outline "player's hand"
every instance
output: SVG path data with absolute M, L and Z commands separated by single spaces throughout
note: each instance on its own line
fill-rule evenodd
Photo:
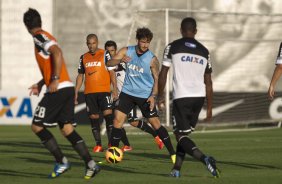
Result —
M 270 85 L 268 92 L 268 96 L 270 100 L 273 100 L 275 96 L 275 94 L 274 87 Z
M 150 96 L 147 101 L 150 105 L 149 107 L 151 112 L 154 108 L 155 104 L 155 97 L 154 96 Z
M 41 85 L 40 87 L 37 83 L 35 84 L 34 84 L 28 88 L 30 91 L 29 96 L 34 95 L 35 95 L 39 96 L 41 89 Z
M 48 87 L 50 93 L 53 93 L 58 91 L 59 80 L 52 80 L 52 81 Z
M 127 63 L 131 61 L 131 57 L 127 56 L 125 56 L 120 60 L 123 62 Z

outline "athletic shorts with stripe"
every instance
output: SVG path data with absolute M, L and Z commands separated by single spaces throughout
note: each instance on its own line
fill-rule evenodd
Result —
M 111 94 L 107 92 L 98 92 L 96 93 L 90 93 L 85 95 L 85 99 L 87 108 L 87 111 L 89 115 L 94 114 L 99 114 L 99 113 L 109 109 L 112 109 L 112 103 Z
M 199 114 L 202 108 L 204 103 L 205 97 L 185 97 L 187 98 L 182 98 L 173 100 L 173 108 L 172 112 L 173 118 L 173 129 L 175 134 L 182 135 L 187 135 L 191 133 L 195 128 L 198 121 Z
M 43 98 L 41 100 L 36 108 L 32 122 L 32 124 L 43 127 L 53 127 L 58 125 L 59 123 L 60 128 L 62 128 L 64 124 L 71 123 L 75 126 L 74 119 L 74 87 L 67 87 L 65 88 L 59 89 L 57 92 L 53 93 L 45 93 Z
M 146 101 L 149 99 L 145 98 L 140 98 L 129 95 L 125 93 L 121 92 L 119 96 L 119 99 L 117 103 L 118 103 L 116 109 L 126 114 L 129 114 L 134 107 L 137 106 L 138 106 L 142 113 L 142 114 L 145 118 L 158 117 L 158 112 L 155 106 L 151 112 L 150 108 L 150 104 Z

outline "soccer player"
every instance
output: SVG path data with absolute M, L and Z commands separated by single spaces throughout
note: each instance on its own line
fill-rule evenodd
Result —
M 160 149 L 161 149 L 165 146 L 161 140 L 154 129 L 145 122 L 143 117 L 142 116 L 138 116 L 137 106 L 135 106 L 128 115 L 128 122 L 134 127 L 141 129 L 141 130 L 150 134 L 154 137 L 155 141 L 159 148 Z M 117 86 L 118 95 L 120 94 L 124 81 L 125 75 L 125 71 L 126 67 L 124 62 L 119 64 L 118 64 L 114 70 L 116 74 Z M 111 40 L 108 40 L 105 44 L 105 49 L 109 52 L 112 57 L 117 54 L 116 53 L 117 49 L 117 43 Z M 126 136 L 122 136 L 121 141 L 123 142 L 125 146 L 123 146 L 122 150 L 124 151 L 128 151 L 132 149 L 132 148 L 133 147 L 129 146 L 129 142 Z M 122 130 L 124 133 L 124 135 L 127 135 L 123 127 Z
M 114 67 L 109 67 L 107 68 L 105 64 L 110 57 L 109 53 L 102 49 L 98 48 L 98 38 L 96 34 L 89 34 L 86 38 L 86 43 L 89 51 L 83 54 L 80 58 L 78 70 L 78 74 L 76 79 L 75 94 L 75 104 L 77 104 L 77 100 L 79 89 L 80 89 L 85 77 L 85 87 L 84 91 L 87 110 L 91 122 L 92 132 L 97 145 L 93 147 L 93 152 L 103 152 L 100 130 L 99 114 L 102 112 L 104 118 L 106 122 L 106 126 L 108 139 L 108 143 L 109 145 L 111 132 L 113 124 L 113 118 L 111 93 L 111 82 L 113 86 L 113 99 L 117 98 L 116 83 L 115 75 L 114 70 L 113 72 Z
M 173 147 L 169 136 L 167 131 L 160 123 L 157 110 L 155 104 L 155 99 L 158 93 L 158 84 L 159 62 L 156 56 L 149 50 L 149 46 L 151 41 L 153 37 L 153 33 L 147 28 L 138 28 L 136 32 L 137 45 L 133 46 L 124 47 L 120 49 L 116 55 L 106 64 L 109 66 L 115 66 L 123 62 L 127 63 L 126 64 L 126 73 L 123 86 L 120 94 L 118 104 L 115 111 L 114 125 L 111 138 L 111 146 L 118 146 L 121 138 L 122 132 L 122 127 L 128 113 L 137 105 L 141 111 L 145 118 L 147 118 L 149 122 L 156 131 L 158 136 L 160 137 L 163 143 L 164 143 L 170 154 L 173 162 L 175 161 L 175 152 Z
M 43 78 L 38 83 L 34 84 L 30 87 L 30 95 L 39 95 L 43 85 L 46 85 L 47 90 L 44 96 L 36 108 L 32 122 L 31 129 L 40 139 L 45 148 L 53 155 L 56 161 L 54 169 L 49 176 L 51 178 L 55 178 L 67 171 L 70 167 L 70 163 L 66 157 L 62 152 L 54 137 L 51 132 L 46 129 L 49 127 L 55 126 L 58 124 L 64 137 L 71 143 L 73 147 L 84 161 L 85 162 L 86 170 L 84 178 L 89 179 L 100 171 L 99 167 L 91 157 L 85 144 L 84 141 L 74 129 L 73 125 L 72 125 L 74 117 L 74 86 L 69 77 L 62 52 L 55 38 L 50 34 L 41 28 L 41 17 L 37 10 L 30 8 L 24 14 L 23 21 L 28 31 L 32 36 L 34 41 L 36 59 Z
M 194 18 L 189 17 L 182 19 L 180 31 L 183 37 L 167 45 L 164 51 L 163 61 L 161 71 L 159 75 L 159 106 L 164 105 L 164 88 L 166 83 L 168 70 L 172 64 L 173 66 L 173 117 L 175 126 L 174 131 L 177 141 L 176 156 L 176 162 L 170 174 L 174 177 L 180 177 L 180 170 L 186 153 L 205 164 L 213 176 L 218 177 L 218 172 L 215 159 L 202 153 L 192 140 L 188 136 L 194 130 L 198 120 L 198 117 L 204 103 L 206 96 L 207 102 L 207 120 L 211 119 L 212 115 L 212 96 L 213 92 L 211 75 L 212 71 L 211 64 L 209 58 L 209 52 L 206 47 L 196 40 L 195 37 L 197 30 L 196 22 Z
M 278 80 L 281 76 L 282 72 L 282 42 L 281 42 L 278 53 L 277 59 L 275 64 L 276 64 L 275 70 L 274 70 L 273 74 L 272 79 L 269 86 L 268 95 L 270 100 L 273 100 L 275 95 L 275 87 Z

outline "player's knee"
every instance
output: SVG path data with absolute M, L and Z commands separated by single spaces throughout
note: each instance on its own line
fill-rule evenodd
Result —
M 112 109 L 108 109 L 104 111 L 103 110 L 103 115 L 106 116 L 112 114 L 113 114 L 113 113 Z
M 131 126 L 136 127 L 137 127 L 139 122 L 137 121 L 131 121 L 130 124 Z
M 42 127 L 32 124 L 31 127 L 31 129 L 35 134 L 43 130 L 43 127 Z
M 61 133 L 66 137 L 67 136 L 71 133 L 72 133 L 74 129 L 72 125 L 73 124 L 64 124 L 64 125 L 61 129 Z
M 153 117 L 148 119 L 149 122 L 155 130 L 158 130 L 161 126 L 160 121 L 158 117 Z
M 89 118 L 92 119 L 99 119 L 99 114 L 93 114 L 89 115 Z

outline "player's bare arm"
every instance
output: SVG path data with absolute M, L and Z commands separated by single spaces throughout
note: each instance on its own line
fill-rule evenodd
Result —
M 51 53 L 51 57 L 53 58 L 53 70 L 51 82 L 49 86 L 49 92 L 51 93 L 56 92 L 59 84 L 60 75 L 62 67 L 62 52 L 60 48 L 56 45 L 54 45 L 50 47 L 48 51 Z
M 160 110 L 164 107 L 165 103 L 164 93 L 164 89 L 166 85 L 167 79 L 167 74 L 169 70 L 169 67 L 162 65 L 162 66 L 161 70 L 159 74 L 158 87 L 158 94 L 159 92 L 158 99 L 158 106 Z
M 114 70 L 110 70 L 109 72 L 110 74 L 111 83 L 113 88 L 112 95 L 113 100 L 116 101 L 118 98 L 117 84 L 116 75 Z
M 83 83 L 84 79 L 84 74 L 80 74 L 80 72 L 77 76 L 76 80 L 75 91 L 74 103 L 77 104 L 78 104 L 77 97 L 78 99 L 78 93 Z
M 268 96 L 270 100 L 273 100 L 275 95 L 275 88 L 276 84 L 282 73 L 282 66 L 281 64 L 277 64 L 274 71 L 271 82 L 270 81 L 270 85 L 268 91 Z
M 45 84 L 44 79 L 41 79 L 38 83 L 34 84 L 28 88 L 30 91 L 29 95 L 32 96 L 30 95 L 35 95 L 39 96 L 40 93 L 43 85 Z
M 125 47 L 121 48 L 118 52 L 112 59 L 107 62 L 107 66 L 115 66 L 122 62 L 128 62 L 132 59 L 130 57 L 126 56 L 127 48 L 128 47 Z
M 153 86 L 151 95 L 148 99 L 148 101 L 150 104 L 150 109 L 152 110 L 154 108 L 155 104 L 155 98 L 157 97 L 158 93 L 158 83 L 159 67 L 159 62 L 157 58 L 158 57 L 154 57 L 152 60 L 151 65 L 151 70 L 154 81 L 154 85 Z
M 213 88 L 211 76 L 211 73 L 208 73 L 204 74 L 204 82 L 206 86 L 206 92 L 207 108 L 206 121 L 210 121 L 212 118 L 212 111 L 213 95 Z

